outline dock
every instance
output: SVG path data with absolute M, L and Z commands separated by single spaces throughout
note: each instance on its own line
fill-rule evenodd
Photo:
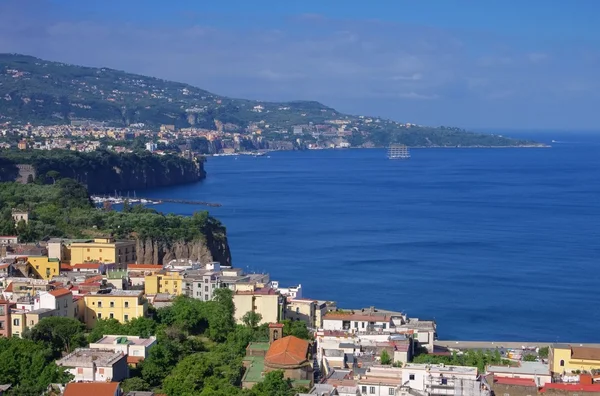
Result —
M 220 207 L 223 205 L 219 203 L 191 200 L 173 199 L 169 199 L 153 198 L 153 200 L 161 202 L 175 203 L 182 204 L 199 205 L 213 207 Z
M 113 204 L 122 204 L 126 201 L 132 204 L 136 203 L 154 205 L 164 203 L 173 203 L 182 204 L 197 205 L 213 207 L 220 207 L 223 205 L 219 203 L 195 200 L 178 199 L 164 198 L 153 198 L 134 197 L 132 198 L 128 197 L 124 197 L 114 196 L 116 197 L 94 195 L 90 197 L 93 202 L 97 204 L 103 204 L 106 202 Z

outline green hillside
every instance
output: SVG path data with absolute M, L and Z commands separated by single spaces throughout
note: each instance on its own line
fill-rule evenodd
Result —
M 304 131 L 319 131 L 318 126 L 322 126 L 335 136 L 336 129 L 344 122 L 344 138 L 354 147 L 384 146 L 393 143 L 402 143 L 412 146 L 518 146 L 535 144 L 534 142 L 520 141 L 496 135 L 470 133 L 458 128 L 407 125 L 374 117 L 361 117 L 342 114 L 333 109 L 315 101 L 263 102 L 223 97 L 189 85 L 105 68 L 92 68 L 47 61 L 29 56 L 14 54 L 0 54 L 0 124 L 7 123 L 14 125 L 29 123 L 36 125 L 57 124 L 67 124 L 75 120 L 89 120 L 105 122 L 109 125 L 124 126 L 141 123 L 153 127 L 163 124 L 173 124 L 177 127 L 194 127 L 214 130 L 220 127 L 226 131 L 244 132 L 249 125 L 258 125 L 267 139 L 281 139 L 281 133 L 291 133 L 294 125 L 305 125 Z

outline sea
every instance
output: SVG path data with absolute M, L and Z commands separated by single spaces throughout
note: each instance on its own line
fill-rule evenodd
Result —
M 223 206 L 209 211 L 226 225 L 234 265 L 250 272 L 267 272 L 283 286 L 302 284 L 303 297 L 336 301 L 339 308 L 356 309 L 373 306 L 407 313 L 409 317 L 436 320 L 439 339 L 547 342 L 598 342 L 600 315 L 600 133 L 522 133 L 517 135 L 552 144 L 550 148 L 459 149 L 411 149 L 411 160 L 388 160 L 383 149 L 359 149 L 271 152 L 267 156 L 210 157 L 206 163 L 207 179 L 195 184 L 144 191 L 142 195 L 152 198 L 192 199 L 219 203 Z M 207 208 L 190 205 L 165 203 L 154 207 L 159 211 L 187 215 Z

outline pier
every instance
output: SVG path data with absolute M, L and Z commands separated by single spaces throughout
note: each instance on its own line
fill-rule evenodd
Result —
M 160 198 L 145 198 L 135 197 L 131 198 L 127 197 L 121 197 L 117 196 L 113 197 L 109 196 L 102 196 L 94 195 L 90 197 L 93 202 L 97 204 L 102 204 L 106 202 L 113 204 L 122 204 L 126 201 L 129 203 L 137 203 L 142 204 L 155 205 L 163 203 L 173 203 L 182 204 L 197 205 L 213 207 L 220 207 L 223 205 L 219 203 L 195 200 L 180 199 Z
M 218 203 L 202 201 L 188 200 L 178 199 L 168 199 L 154 198 L 153 200 L 161 202 L 176 203 L 181 204 L 200 205 L 212 207 L 220 207 L 223 205 L 219 203 Z

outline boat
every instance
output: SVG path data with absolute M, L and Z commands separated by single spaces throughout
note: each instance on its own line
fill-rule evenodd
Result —
M 388 149 L 387 155 L 388 159 L 409 159 L 410 157 L 410 153 L 407 146 L 405 145 L 391 145 Z

